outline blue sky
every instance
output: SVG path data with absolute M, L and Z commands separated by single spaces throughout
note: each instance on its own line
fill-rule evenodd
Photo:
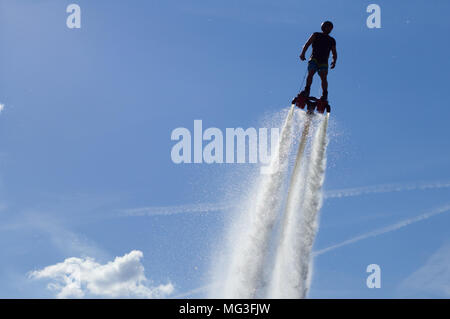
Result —
M 450 181 L 447 85 L 449 40 L 448 1 L 375 1 L 381 8 L 382 29 L 367 29 L 366 22 L 368 1 L 123 1 L 1 0 L 0 102 L 4 107 L 0 114 L 0 260 L 0 297 L 55 297 L 44 281 L 29 279 L 28 272 L 61 262 L 70 257 L 90 257 L 102 265 L 136 249 L 144 255 L 133 254 L 130 262 L 142 264 L 152 285 L 174 284 L 173 296 L 205 285 L 211 249 L 223 230 L 226 211 L 135 217 L 118 216 L 126 209 L 223 202 L 228 193 L 239 192 L 239 174 L 252 165 L 175 165 L 171 160 L 171 131 L 178 127 L 192 128 L 194 119 L 202 119 L 205 127 L 256 127 L 263 117 L 287 107 L 299 88 L 307 64 L 298 60 L 301 47 L 311 33 L 319 30 L 322 20 L 332 19 L 339 57 L 336 68 L 329 73 L 329 99 L 333 108 L 325 191 L 376 185 L 446 183 Z M 393 231 L 330 251 L 316 258 L 310 298 L 342 298 L 450 297 L 449 228 L 450 214 L 443 213 Z M 321 227 L 314 247 L 319 250 L 351 238 L 420 215 L 449 204 L 450 187 L 419 189 L 326 199 L 321 212 Z M 78 30 L 66 28 L 66 6 L 74 1 L 82 8 L 82 28 Z M 365 284 L 367 264 L 378 263 L 382 270 L 382 289 L 368 289 Z M 425 273 L 435 278 L 421 285 Z M 320 93 L 316 78 L 311 93 Z M 428 269 L 441 269 L 438 279 Z

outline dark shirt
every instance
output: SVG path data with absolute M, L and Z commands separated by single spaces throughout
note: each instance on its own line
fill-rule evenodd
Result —
M 316 59 L 318 64 L 327 64 L 328 62 L 329 56 L 331 49 L 337 44 L 334 38 L 326 34 L 320 32 L 316 32 L 312 35 L 314 35 L 314 40 L 312 43 L 312 52 L 311 59 Z

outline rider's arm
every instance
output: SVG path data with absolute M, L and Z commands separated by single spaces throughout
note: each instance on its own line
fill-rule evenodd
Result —
M 308 40 L 304 45 L 300 56 L 304 61 L 305 58 L 305 54 L 310 45 L 312 44 L 314 40 L 315 34 L 312 34 Z
M 331 49 L 333 58 L 332 59 L 331 68 L 334 68 L 337 60 L 337 54 L 336 45 L 334 44 Z

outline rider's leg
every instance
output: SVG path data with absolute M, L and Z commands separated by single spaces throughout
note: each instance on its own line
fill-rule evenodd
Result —
M 323 91 L 322 95 L 322 99 L 325 99 L 326 101 L 328 92 L 327 90 L 328 88 L 327 76 L 328 72 L 327 70 L 321 70 L 323 71 L 319 72 L 319 75 L 321 79 L 322 85 L 322 91 Z
M 312 69 L 308 71 L 308 75 L 306 81 L 306 85 L 304 90 L 307 96 L 309 96 L 310 92 L 310 88 L 312 84 L 314 73 L 315 75 L 316 70 Z
M 317 62 L 313 59 L 312 59 L 308 61 L 308 75 L 306 81 L 306 85 L 304 91 L 306 96 L 309 96 L 310 94 L 310 88 L 312 84 L 314 74 L 315 74 L 318 68 Z

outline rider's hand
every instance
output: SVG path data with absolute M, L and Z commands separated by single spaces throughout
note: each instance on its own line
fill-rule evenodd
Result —
M 306 60 L 305 55 L 303 52 L 300 56 L 300 60 L 305 61 Z
M 336 64 L 336 61 L 332 61 L 331 64 L 330 68 L 331 66 L 331 69 L 334 69 Z

